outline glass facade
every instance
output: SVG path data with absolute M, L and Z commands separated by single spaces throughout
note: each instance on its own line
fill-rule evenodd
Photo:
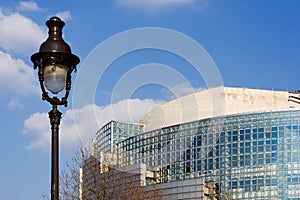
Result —
M 139 124 L 127 123 L 125 122 L 111 121 L 105 125 L 100 129 L 98 130 L 94 139 L 94 146 L 95 150 L 100 152 L 100 151 L 109 153 L 113 153 L 114 146 L 116 143 L 133 136 L 135 136 L 142 132 L 143 126 Z
M 159 168 L 161 172 L 158 182 L 163 183 L 198 178 L 202 178 L 206 181 L 217 183 L 221 189 L 221 199 L 278 199 L 293 200 L 300 199 L 300 110 L 287 110 L 281 111 L 239 114 L 222 117 L 210 118 L 172 126 L 156 130 L 120 138 L 116 143 L 120 166 L 126 166 L 138 163 L 145 163 L 148 168 L 155 167 Z M 100 144 L 100 148 L 105 149 L 106 148 Z

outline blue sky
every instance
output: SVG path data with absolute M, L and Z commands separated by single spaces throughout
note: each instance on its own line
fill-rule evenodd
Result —
M 1 114 L 0 167 L 0 198 L 16 200 L 21 199 L 41 199 L 42 194 L 49 192 L 50 178 L 50 156 L 49 152 L 50 130 L 47 113 L 51 108 L 48 103 L 42 101 L 37 81 L 37 72 L 33 70 L 30 56 L 38 51 L 39 45 L 48 37 L 45 22 L 53 15 L 59 16 L 67 23 L 63 30 L 64 38 L 70 45 L 74 54 L 78 55 L 81 59 L 78 73 L 74 75 L 72 83 L 76 84 L 76 76 L 82 76 L 80 68 L 89 68 L 84 64 L 101 44 L 116 34 L 137 28 L 152 27 L 163 28 L 181 33 L 199 43 L 211 57 L 218 69 L 225 86 L 231 86 L 292 91 L 300 88 L 299 72 L 300 62 L 300 2 L 296 0 L 247 0 L 243 1 L 187 0 L 151 0 L 75 1 L 71 3 L 67 1 L 14 1 L 2 0 L 0 4 L 0 103 Z M 205 79 L 187 61 L 172 53 L 155 49 L 142 49 L 121 56 L 105 69 L 92 95 L 95 99 L 82 107 L 74 107 L 71 93 L 68 108 L 59 108 L 64 113 L 61 128 L 61 169 L 79 144 L 89 140 L 102 124 L 113 118 L 136 121 L 154 106 L 160 103 L 196 90 L 207 87 Z M 120 80 L 126 83 L 133 81 L 128 74 L 132 74 L 138 80 L 148 77 L 133 73 L 141 69 L 148 69 L 151 63 L 154 68 L 162 65 L 171 72 L 177 72 L 183 79 L 164 74 L 159 69 L 156 73 L 158 80 L 137 85 L 134 90 L 125 87 Z M 98 56 L 99 62 L 124 45 L 125 41 Z M 117 88 L 124 86 L 125 98 L 118 97 Z M 83 80 L 85 84 L 90 81 L 88 77 Z M 90 120 L 96 116 L 97 120 Z M 80 100 L 86 100 L 83 96 Z

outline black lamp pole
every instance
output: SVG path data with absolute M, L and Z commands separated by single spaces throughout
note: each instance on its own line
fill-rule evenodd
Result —
M 61 116 L 61 112 L 57 109 L 57 105 L 53 105 L 53 106 L 52 110 L 48 113 L 49 115 L 52 133 L 52 159 L 51 178 L 51 199 L 56 200 L 60 199 L 59 198 L 59 128 Z
M 40 85 L 42 92 L 42 99 L 48 101 L 52 106 L 52 110 L 48 113 L 49 115 L 52 133 L 52 139 L 51 180 L 51 200 L 59 200 L 59 128 L 61 116 L 61 112 L 57 108 L 58 105 L 62 105 L 67 106 L 67 100 L 71 86 L 71 75 L 74 70 L 76 71 L 76 65 L 81 61 L 77 56 L 72 54 L 70 46 L 62 39 L 62 29 L 65 24 L 59 17 L 51 17 L 46 23 L 49 29 L 49 37 L 45 42 L 41 44 L 39 51 L 31 56 L 31 60 L 34 65 L 34 69 L 38 68 L 38 73 Z M 61 98 L 56 95 L 65 89 L 65 93 Z M 49 96 L 47 91 L 49 91 L 53 94 Z

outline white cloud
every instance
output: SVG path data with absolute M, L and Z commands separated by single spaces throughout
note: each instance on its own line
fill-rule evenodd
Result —
M 197 87 L 193 87 L 187 83 L 185 82 L 184 82 L 177 85 L 170 87 L 169 86 L 166 90 L 164 87 L 163 91 L 169 100 L 170 99 L 179 98 L 179 97 L 187 95 L 198 91 L 203 89 L 205 88 Z
M 20 3 L 18 7 L 18 10 L 23 11 L 40 11 L 41 9 L 41 7 L 40 9 L 36 2 L 32 1 L 20 1 Z
M 25 64 L 23 60 L 19 59 L 15 59 L 10 56 L 10 55 L 0 51 L 0 65 L 1 63 L 0 72 L 0 93 L 8 92 L 8 93 L 16 95 L 20 95 L 25 96 L 33 94 L 39 94 L 39 89 L 37 85 L 37 80 L 35 76 L 34 71 L 32 67 Z
M 11 110 L 22 109 L 24 106 L 20 100 L 21 99 L 16 98 L 12 98 L 14 99 L 11 99 L 7 105 L 8 105 L 8 106 Z
M 85 144 L 91 141 L 97 130 L 106 123 L 113 119 L 115 120 L 131 122 L 138 122 L 142 116 L 149 112 L 152 107 L 162 103 L 151 99 L 139 100 L 141 99 L 130 99 L 128 100 L 123 100 L 115 104 L 106 106 L 88 105 L 80 109 L 67 110 L 63 115 L 60 130 L 60 145 L 63 149 L 63 151 L 67 151 L 74 150 L 80 143 L 80 142 Z M 49 152 L 50 138 L 50 127 L 47 113 L 35 113 L 26 120 L 24 124 L 24 133 L 31 136 L 32 140 L 27 147 L 29 149 L 42 149 Z
M 144 8 L 149 10 L 153 10 L 165 7 L 174 6 L 192 5 L 197 1 L 195 0 L 116 0 L 117 4 L 122 6 L 140 8 Z
M 63 11 L 65 12 L 60 12 L 55 15 L 59 17 L 62 19 L 62 20 L 66 22 L 66 21 L 70 21 L 72 18 L 70 11 Z
M 50 141 L 50 134 L 48 133 L 50 130 L 48 115 L 47 113 L 35 113 L 25 120 L 24 125 L 24 130 L 23 130 L 25 134 L 30 134 L 35 140 L 28 145 L 29 150 L 30 149 L 39 148 L 44 148 L 44 150 L 48 151 L 49 146 L 48 142 Z
M 43 29 L 30 19 L 23 16 L 18 13 L 4 14 L 0 9 L 0 48 L 2 48 L 6 51 L 10 53 L 16 53 L 20 55 L 24 55 L 31 54 L 37 51 L 40 45 L 47 37 L 47 33 Z

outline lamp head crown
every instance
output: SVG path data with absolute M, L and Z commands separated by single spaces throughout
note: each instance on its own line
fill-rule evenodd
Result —
M 55 17 L 51 17 L 46 23 L 46 24 L 49 29 L 49 35 L 46 41 L 42 43 L 40 47 L 39 52 L 59 52 L 71 54 L 71 49 L 69 45 L 63 40 L 62 35 L 62 30 L 65 24 L 59 17 L 53 16 Z

